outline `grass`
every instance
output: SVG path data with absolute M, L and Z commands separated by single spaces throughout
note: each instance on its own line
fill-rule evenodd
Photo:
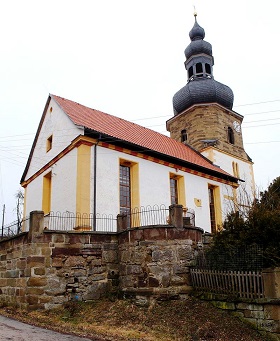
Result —
M 194 298 L 183 300 L 157 302 L 149 307 L 140 307 L 127 300 L 110 300 L 106 299 L 92 302 L 68 302 L 63 307 L 48 311 L 33 311 L 29 312 L 13 308 L 4 307 L 0 308 L 0 314 L 16 318 L 24 322 L 66 333 L 85 336 L 93 340 L 146 341 L 199 341 L 208 340 L 237 341 L 266 340 L 259 333 L 225 311 L 220 310 L 207 303 Z

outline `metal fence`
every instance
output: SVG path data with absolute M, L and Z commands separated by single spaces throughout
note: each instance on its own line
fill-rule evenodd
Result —
M 261 271 L 223 271 L 211 270 L 195 269 L 191 269 L 191 278 L 193 287 L 197 290 L 210 293 L 232 295 L 236 297 L 252 299 L 263 298 L 264 296 L 263 280 L 262 278 Z
M 162 204 L 163 205 L 155 205 L 151 206 L 149 205 L 145 207 L 143 206 L 138 207 L 133 209 L 129 212 L 127 216 L 128 218 L 128 227 L 132 228 L 135 227 L 151 226 L 158 225 L 167 225 L 169 220 L 169 208 Z
M 113 232 L 117 232 L 117 219 L 110 214 L 109 215 L 103 214 L 98 214 L 95 216 L 91 214 L 67 212 L 51 212 L 44 217 L 44 228 L 48 230 L 71 231 L 71 230 L 78 231 L 90 231 Z
M 21 232 L 25 232 L 29 231 L 29 217 L 25 217 L 27 218 L 22 219 L 18 221 L 18 220 L 2 226 L 1 231 L 1 239 L 12 237 L 17 235 L 21 233 Z

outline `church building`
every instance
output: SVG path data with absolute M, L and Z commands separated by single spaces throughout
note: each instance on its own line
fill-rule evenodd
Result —
M 20 184 L 25 188 L 25 216 L 35 210 L 43 210 L 46 216 L 53 212 L 71 212 L 75 214 L 116 216 L 121 213 L 129 214 L 134 208 L 178 204 L 195 213 L 195 225 L 208 232 L 214 232 L 221 228 L 223 220 L 232 209 L 237 210 L 239 205 L 239 194 L 241 186 L 252 198 L 254 191 L 254 182 L 252 162 L 244 150 L 241 126 L 243 117 L 232 110 L 233 102 L 233 93 L 230 88 L 214 80 L 213 73 L 214 62 L 211 45 L 204 40 L 205 32 L 198 24 L 195 15 L 195 23 L 190 33 L 191 42 L 185 50 L 187 77 L 187 84 L 173 96 L 174 115 L 166 122 L 167 130 L 171 133 L 169 137 L 139 125 L 85 106 L 55 95 L 49 94 Z M 92 230 L 103 230 L 95 225 Z

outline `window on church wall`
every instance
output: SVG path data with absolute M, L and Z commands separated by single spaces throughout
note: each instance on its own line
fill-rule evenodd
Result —
M 170 189 L 171 201 L 171 205 L 178 204 L 178 188 L 177 181 L 176 179 L 171 177 L 170 180 Z
M 228 142 L 232 144 L 234 144 L 234 133 L 232 128 L 230 127 L 228 127 Z
M 140 206 L 139 193 L 139 164 L 128 160 L 120 159 L 119 170 L 119 197 L 120 213 L 127 214 L 127 223 L 129 227 L 135 227 L 139 226 L 140 217 L 137 213 Z
M 191 66 L 188 70 L 188 76 L 189 78 L 192 77 L 194 72 L 193 71 L 193 66 Z
M 187 134 L 186 129 L 185 129 L 181 131 L 181 141 L 182 143 L 187 141 Z
M 120 188 L 120 213 L 129 214 L 131 209 L 131 184 L 130 167 L 121 164 L 120 167 L 120 184 L 119 182 Z

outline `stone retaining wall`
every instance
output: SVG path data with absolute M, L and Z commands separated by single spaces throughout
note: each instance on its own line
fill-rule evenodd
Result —
M 239 318 L 243 321 L 249 324 L 259 331 L 267 340 L 280 340 L 280 299 L 270 299 L 270 298 L 251 300 L 247 299 L 243 299 L 235 300 L 225 295 L 204 294 L 200 294 L 196 293 L 195 296 L 201 299 L 209 301 L 217 308 L 229 311 L 233 315 Z
M 167 296 L 167 297 L 176 295 L 189 294 L 192 288 L 190 281 L 190 267 L 193 263 L 194 258 L 197 248 L 202 247 L 201 238 L 202 234 L 202 230 L 197 228 L 179 229 L 157 226 L 159 227 L 137 229 L 129 231 L 120 235 L 119 240 L 120 286 L 125 295 L 132 295 L 136 296 L 140 299 L 146 301 L 151 297 Z
M 44 217 L 43 212 L 32 212 L 30 219 L 30 231 L 7 240 L 0 241 L 0 301 L 30 309 L 49 309 L 70 300 L 89 300 L 120 292 L 137 295 L 160 295 L 164 294 L 173 295 L 183 294 L 190 292 L 189 267 L 197 248 L 201 246 L 202 234 L 202 229 L 190 227 L 158 226 L 151 228 L 146 227 L 112 233 L 88 232 L 57 232 L 44 230 Z

